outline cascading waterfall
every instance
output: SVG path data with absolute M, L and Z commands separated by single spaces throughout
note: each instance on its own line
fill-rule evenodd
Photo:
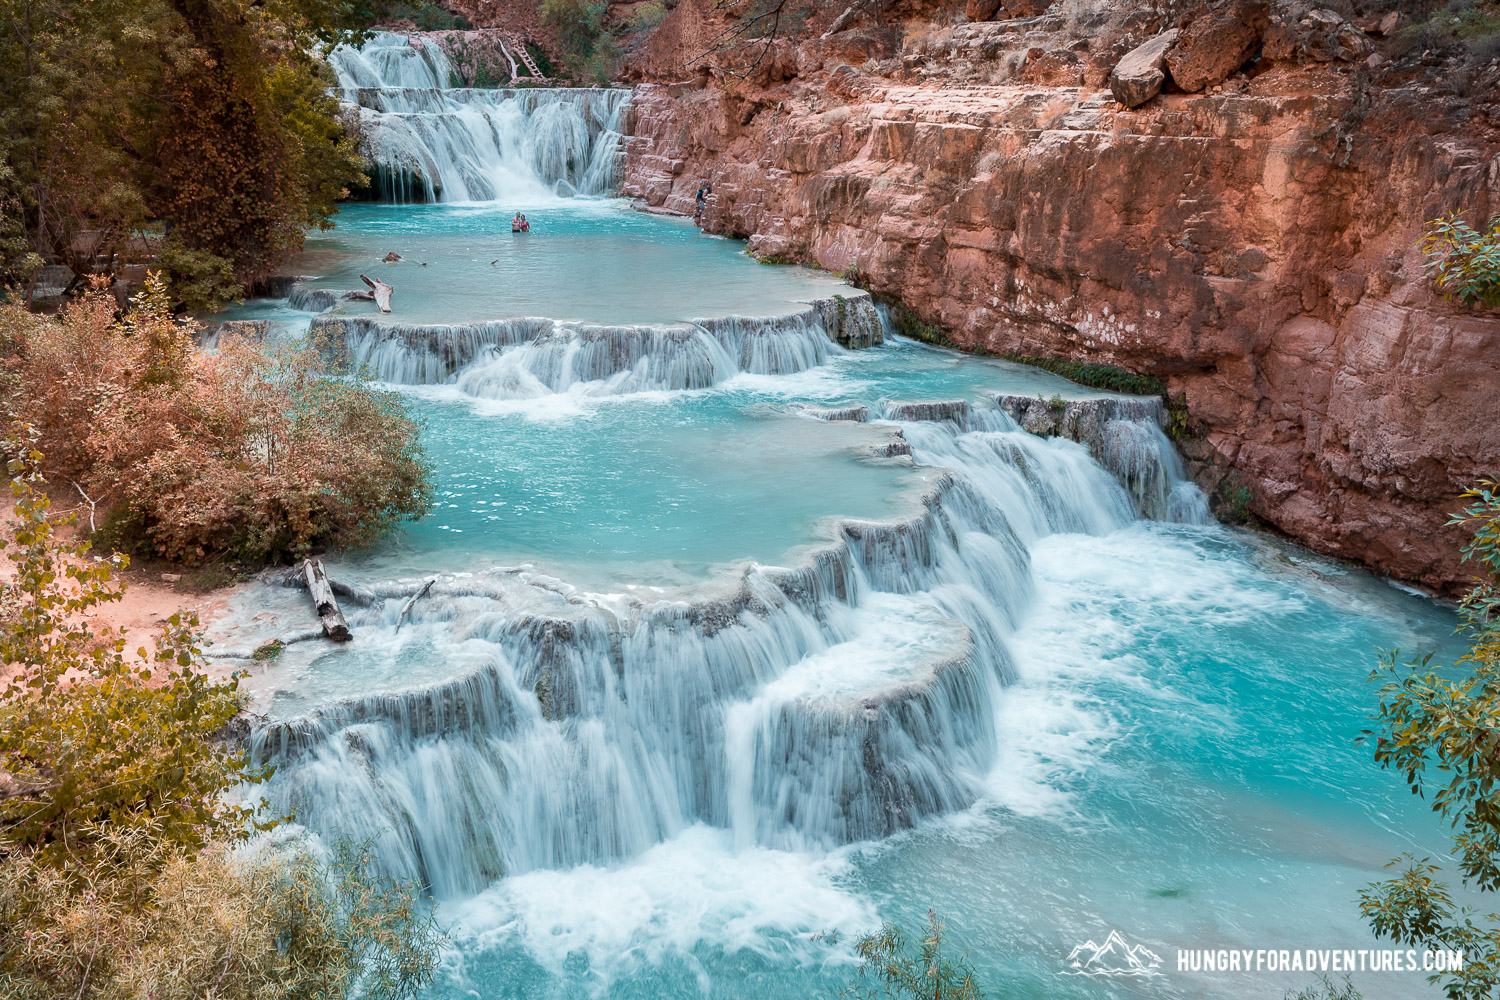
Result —
M 719 383 L 740 372 L 775 375 L 806 371 L 823 363 L 841 342 L 880 342 L 879 321 L 869 296 L 859 293 L 836 300 L 818 300 L 788 315 L 759 318 L 729 317 L 679 324 L 605 325 L 526 318 L 463 325 L 407 326 L 361 317 L 330 315 L 314 318 L 310 332 L 323 344 L 342 353 L 356 367 L 383 381 L 410 386 L 453 382 L 467 395 L 491 399 L 528 399 L 559 392 L 577 391 L 599 396 L 654 390 L 702 389 Z
M 410 628 L 450 646 L 460 677 L 433 688 L 350 700 L 305 718 L 266 725 L 252 739 L 255 758 L 283 764 L 265 792 L 313 829 L 371 841 L 388 871 L 425 880 L 442 899 L 470 895 L 502 875 L 634 857 L 698 822 L 728 829 L 737 843 L 807 850 L 883 836 L 973 802 L 997 751 L 996 708 L 1011 671 L 1006 639 L 1031 595 L 1028 547 L 1053 531 L 1108 533 L 1138 516 L 1132 496 L 1078 444 L 1024 433 L 1002 410 L 954 401 L 933 406 L 886 404 L 919 464 L 945 468 L 913 502 L 911 514 L 887 521 L 844 521 L 834 540 L 791 568 L 753 567 L 715 593 L 685 600 L 581 599 L 553 582 L 507 572 L 440 582 L 413 612 Z M 392 590 L 351 622 L 361 634 L 390 641 L 405 591 Z M 458 380 L 490 363 L 481 350 Z
M 629 101 L 629 90 L 548 88 L 488 89 L 454 87 L 455 73 L 439 44 L 380 31 L 359 48 L 339 45 L 328 58 L 338 78 L 340 97 L 359 114 L 363 150 L 372 163 L 372 177 L 382 198 L 397 202 L 424 201 L 463 202 L 504 200 L 523 202 L 540 197 L 609 194 L 618 186 L 621 132 Z

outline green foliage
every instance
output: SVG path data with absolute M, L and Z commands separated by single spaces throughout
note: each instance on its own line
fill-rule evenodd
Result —
M 1472 503 L 1451 523 L 1473 525 L 1474 535 L 1461 552 L 1479 571 L 1479 581 L 1463 600 L 1461 630 L 1470 646 L 1456 667 L 1467 672 L 1453 679 L 1432 668 L 1430 655 L 1400 664 L 1395 650 L 1384 654 L 1371 679 L 1383 680 L 1375 726 L 1361 737 L 1373 742 L 1375 760 L 1384 768 L 1401 772 L 1413 794 L 1431 797 L 1433 810 L 1450 821 L 1462 882 L 1483 894 L 1500 890 L 1500 695 L 1500 484 L 1485 480 L 1464 495 Z M 1500 918 L 1492 913 L 1476 924 L 1474 910 L 1457 906 L 1447 885 L 1437 877 L 1442 868 L 1431 861 L 1407 856 L 1391 863 L 1399 874 L 1361 892 L 1361 910 L 1377 934 L 1408 945 L 1463 951 L 1465 961 L 1461 972 L 1435 975 L 1451 1000 L 1478 1000 L 1492 996 L 1500 981 Z
M 243 703 L 236 681 L 218 682 L 207 677 L 190 616 L 172 615 L 152 648 L 129 652 L 123 631 L 93 628 L 87 615 L 123 594 L 112 573 L 124 559 L 98 560 L 57 534 L 72 519 L 53 516 L 37 476 L 40 454 L 14 443 L 20 452 L 9 464 L 14 513 L 5 528 L 2 548 L 15 573 L 0 585 L 0 657 L 11 666 L 0 700 L 0 991 L 18 999 L 151 997 L 161 1000 L 353 1000 L 407 1000 L 431 979 L 440 938 L 415 886 L 376 876 L 368 849 L 340 845 L 326 864 L 304 850 L 259 852 L 241 860 L 228 849 L 259 825 L 250 810 L 227 802 L 225 792 L 261 778 L 222 734 Z
M 206 251 L 188 249 L 175 234 L 163 242 L 158 251 L 158 261 L 168 281 L 173 299 L 192 311 L 216 311 L 243 299 L 243 291 L 235 275 L 233 262 Z
M 1066 410 L 1066 402 L 1060 395 L 1055 393 L 1047 402 L 1049 411 L 1056 413 L 1060 413 Z
M 241 708 L 236 682 L 216 683 L 205 676 L 191 616 L 172 615 L 150 651 L 143 646 L 127 654 L 124 633 L 92 629 L 81 615 L 122 596 L 111 574 L 124 561 L 89 559 L 88 546 L 59 540 L 56 528 L 72 521 L 51 516 L 47 496 L 35 488 L 41 454 L 27 450 L 9 462 L 14 511 L 5 534 L 5 555 L 15 568 L 14 578 L 0 584 L 0 656 L 16 673 L 0 694 L 0 772 L 11 793 L 0 798 L 0 850 L 27 849 L 42 863 L 64 869 L 88 863 L 97 853 L 104 832 L 139 828 L 156 840 L 196 851 L 209 837 L 237 835 L 248 814 L 218 800 L 226 788 L 257 777 L 247 771 L 242 757 L 211 741 Z
M 626 22 L 626 28 L 631 33 L 652 31 L 662 23 L 670 12 L 671 8 L 662 0 L 649 0 L 637 7 Z
M 929 910 L 927 928 L 914 953 L 911 944 L 899 927 L 886 923 L 877 934 L 860 936 L 855 943 L 855 950 L 862 960 L 858 980 L 843 993 L 862 1000 L 885 998 L 891 1000 L 982 1000 L 983 995 L 965 955 L 954 960 L 946 956 L 943 940 L 945 926 L 933 911 Z
M 527 40 L 524 47 L 541 73 L 544 77 L 551 78 L 555 76 L 557 71 L 545 49 L 535 41 Z
M 113 319 L 113 297 L 94 290 L 54 317 L 36 316 L 17 303 L 0 306 L 0 339 L 8 379 L 0 379 L 0 403 L 13 417 L 36 427 L 51 470 L 75 482 L 106 511 L 104 535 L 116 546 L 194 565 L 232 561 L 255 564 L 306 554 L 313 546 L 367 546 L 403 519 L 424 514 L 431 494 L 418 433 L 399 396 L 376 389 L 339 366 L 318 344 L 270 345 L 231 336 L 212 354 L 195 352 L 191 327 L 173 318 L 164 283 L 154 276 L 123 321 Z
M 610 82 L 617 74 L 622 53 L 618 41 L 604 29 L 603 21 L 606 10 L 605 0 L 542 0 L 540 15 L 543 23 L 552 28 L 557 38 L 565 68 L 571 76 L 585 83 L 602 84 Z
M 365 183 L 355 144 L 340 122 L 316 52 L 355 25 L 350 4 L 336 0 L 91 0 L 83 17 L 73 0 L 0 0 L 0 148 L 6 179 L 0 186 L 14 202 L 28 251 L 62 262 L 80 276 L 113 269 L 120 260 L 144 255 L 143 235 L 158 226 L 172 237 L 173 275 L 186 285 L 209 284 L 192 292 L 200 301 L 223 301 L 223 260 L 240 288 L 265 277 L 300 248 L 305 225 L 324 224 L 346 187 Z
M 1347 975 L 1341 984 L 1336 984 L 1328 976 L 1319 976 L 1317 985 L 1305 988 L 1293 995 L 1289 990 L 1286 995 L 1287 1000 L 1363 1000 L 1362 996 L 1355 988 Z
M 1425 270 L 1445 296 L 1472 305 L 1500 306 L 1500 214 L 1493 216 L 1484 231 L 1476 230 L 1455 213 L 1430 221 L 1418 246 L 1427 258 Z
M 1080 362 L 1053 357 L 1045 357 L 1017 354 L 1005 354 L 1005 360 L 1037 367 L 1091 388 L 1141 395 L 1159 395 L 1166 398 L 1166 386 L 1163 381 L 1151 376 L 1140 375 L 1112 365 Z
M 401 20 L 409 21 L 420 31 L 467 30 L 473 26 L 467 19 L 427 0 L 377 0 L 360 4 L 355 18 L 362 24 L 372 25 Z

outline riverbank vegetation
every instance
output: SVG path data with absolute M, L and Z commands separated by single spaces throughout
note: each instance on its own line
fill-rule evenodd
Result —
M 316 53 L 363 24 L 369 12 L 336 0 L 98 0 L 82 6 L 70 0 L 0 0 L 0 173 L 0 207 L 5 213 L 0 285 L 20 282 L 43 258 L 65 264 L 76 277 L 113 272 L 125 261 L 159 255 L 175 297 L 193 308 L 213 308 L 233 299 L 287 261 L 301 246 L 306 227 L 325 226 L 349 188 L 366 183 L 354 136 L 327 90 L 332 78 Z
M 1470 505 L 1453 522 L 1474 528 L 1474 537 L 1463 549 L 1463 558 L 1476 568 L 1477 584 L 1462 600 L 1462 632 L 1470 648 L 1452 668 L 1434 668 L 1431 655 L 1403 662 L 1396 650 L 1384 655 L 1372 678 L 1382 681 L 1374 726 L 1364 737 L 1373 744 L 1375 759 L 1382 767 L 1400 773 L 1413 793 L 1431 800 L 1433 810 L 1452 824 L 1457 875 L 1468 891 L 1486 894 L 1500 891 L 1500 689 L 1500 483 L 1484 481 L 1464 495 Z M 1500 988 L 1500 916 L 1483 916 L 1455 901 L 1453 889 L 1444 876 L 1446 864 L 1408 856 L 1391 863 L 1396 875 L 1361 892 L 1361 911 L 1377 934 L 1414 948 L 1462 951 L 1462 970 L 1432 976 L 1451 1000 L 1483 1000 Z
M 268 343 L 230 335 L 211 353 L 195 350 L 193 328 L 175 318 L 165 280 L 153 276 L 124 319 L 116 319 L 114 297 L 95 288 L 55 317 L 36 315 L 15 301 L 0 307 L 0 408 L 10 420 L 34 427 L 52 487 L 76 493 L 90 512 L 87 527 L 112 549 L 194 565 L 227 560 L 252 565 L 297 558 L 320 546 L 357 547 L 372 543 L 402 519 L 420 517 L 429 505 L 430 487 L 415 425 L 399 396 L 372 388 L 340 368 L 317 345 Z
M 12 439 L 9 483 L 15 506 L 0 541 L 15 573 L 0 584 L 0 659 L 10 665 L 0 681 L 0 994 L 18 999 L 152 997 L 162 1000 L 297 998 L 396 1000 L 413 996 L 431 977 L 440 940 L 416 886 L 377 876 L 367 850 L 342 844 L 326 860 L 298 841 L 247 852 L 246 837 L 277 822 L 231 800 L 244 783 L 261 780 L 225 731 L 244 701 L 236 682 L 208 678 L 191 616 L 173 615 L 151 647 L 130 651 L 123 632 L 94 627 L 87 615 L 123 595 L 113 575 L 123 559 L 96 560 L 85 545 L 62 541 L 40 480 L 41 453 Z

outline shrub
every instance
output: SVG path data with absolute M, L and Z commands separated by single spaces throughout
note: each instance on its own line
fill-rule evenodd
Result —
M 4 401 L 13 416 L 36 426 L 51 469 L 74 482 L 110 513 L 107 520 L 114 544 L 194 565 L 228 557 L 254 563 L 303 555 L 315 546 L 368 546 L 403 518 L 424 514 L 431 493 L 415 427 L 399 397 L 349 377 L 312 344 L 277 345 L 230 337 L 212 355 L 192 349 L 192 329 L 172 317 L 163 280 L 155 275 L 124 322 L 112 319 L 112 300 L 98 288 L 55 318 L 34 316 L 15 304 L 0 309 L 0 342 L 7 348 L 10 378 Z
M 6 524 L 3 548 L 16 573 L 0 585 L 0 654 L 13 668 L 0 696 L 0 992 L 17 999 L 148 997 L 164 1000 L 298 998 L 396 1000 L 413 996 L 432 976 L 439 938 L 414 886 L 374 875 L 369 850 L 339 845 L 325 864 L 301 846 L 237 857 L 229 846 L 249 832 L 250 812 L 227 803 L 223 793 L 247 778 L 243 754 L 225 744 L 221 732 L 242 704 L 236 684 L 208 679 L 192 633 L 195 620 L 174 615 L 152 651 L 126 655 L 123 633 L 92 629 L 84 614 L 121 596 L 110 562 L 90 559 L 86 546 L 61 542 L 45 495 L 36 488 L 37 452 L 26 449 L 9 464 L 15 516 Z
M 927 928 L 915 951 L 900 928 L 887 922 L 877 934 L 861 936 L 855 943 L 855 950 L 862 960 L 858 981 L 843 992 L 860 1000 L 887 998 L 891 1000 L 982 1000 L 983 994 L 965 955 L 955 961 L 945 956 L 943 937 L 946 927 L 933 911 L 929 910 Z
M 1458 299 L 1466 304 L 1500 306 L 1500 214 L 1493 216 L 1483 231 L 1476 230 L 1454 212 L 1429 222 L 1418 247 L 1428 259 L 1425 268 L 1445 297 Z
M 1398 665 L 1398 652 L 1385 653 L 1371 678 L 1383 680 L 1374 728 L 1361 736 L 1374 744 L 1374 758 L 1381 767 L 1401 773 L 1413 794 L 1431 798 L 1433 810 L 1452 823 L 1457 866 L 1467 888 L 1480 894 L 1500 890 L 1500 759 L 1494 750 L 1500 729 L 1500 484 L 1485 480 L 1464 495 L 1473 503 L 1451 523 L 1474 525 L 1474 535 L 1461 554 L 1479 570 L 1479 580 L 1462 601 L 1463 627 L 1470 648 L 1455 666 L 1465 674 L 1451 680 L 1432 668 L 1430 655 Z M 1441 981 L 1450 1000 L 1487 1000 L 1500 985 L 1500 929 L 1493 915 L 1476 924 L 1474 909 L 1457 905 L 1437 863 L 1408 856 L 1390 863 L 1398 874 L 1361 892 L 1360 909 L 1376 933 L 1411 947 L 1463 951 L 1462 970 L 1428 977 Z
M 662 0 L 649 0 L 636 8 L 626 23 L 627 30 L 632 33 L 652 31 L 662 23 L 670 12 L 668 5 Z
M 603 22 L 607 6 L 602 0 L 543 0 L 540 10 L 541 20 L 555 31 L 564 64 L 570 75 L 583 82 L 603 84 L 612 80 L 617 75 L 621 52 L 618 42 L 604 30 Z
M 93 863 L 104 831 L 147 830 L 154 840 L 194 851 L 211 837 L 239 831 L 247 814 L 219 801 L 225 789 L 251 777 L 241 756 L 210 740 L 238 713 L 242 702 L 234 680 L 219 684 L 205 677 L 194 634 L 196 618 L 173 615 L 149 652 L 144 646 L 127 655 L 124 633 L 92 629 L 80 615 L 121 598 L 123 589 L 112 582 L 112 571 L 123 562 L 89 559 L 87 545 L 59 541 L 55 529 L 70 520 L 53 518 L 47 497 L 35 488 L 41 455 L 28 447 L 8 463 L 15 511 L 6 528 L 4 550 L 15 576 L 0 584 L 0 661 L 12 665 L 13 674 L 0 692 L 0 778 L 9 787 L 0 800 L 0 847 L 24 849 L 39 862 L 56 867 Z

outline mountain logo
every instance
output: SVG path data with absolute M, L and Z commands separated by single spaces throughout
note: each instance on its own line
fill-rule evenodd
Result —
M 1073 948 L 1066 960 L 1069 968 L 1056 974 L 1060 975 L 1153 977 L 1161 975 L 1158 970 L 1163 960 L 1144 946 L 1128 944 L 1118 931 L 1112 930 L 1101 945 L 1089 940 Z

